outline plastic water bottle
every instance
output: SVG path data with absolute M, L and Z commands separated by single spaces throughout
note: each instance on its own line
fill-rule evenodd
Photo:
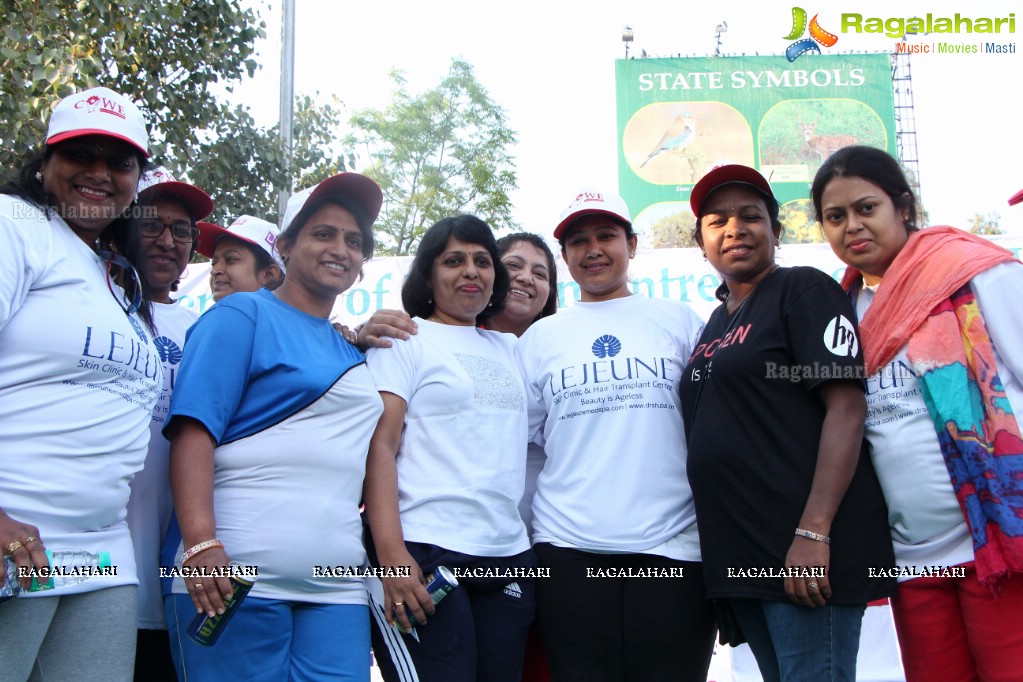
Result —
M 34 575 L 28 591 L 34 592 L 76 585 L 96 576 L 115 575 L 117 570 L 112 568 L 109 552 L 93 553 L 77 549 L 66 550 L 45 550 L 50 568 L 47 574 Z M 0 592 L 0 602 L 17 596 L 23 591 L 18 578 L 18 567 L 10 556 L 5 556 L 5 580 Z
M 5 572 L 5 577 L 4 582 L 0 587 L 0 603 L 1 603 L 17 596 L 22 592 L 22 588 L 18 579 L 17 566 L 10 556 L 3 556 Z

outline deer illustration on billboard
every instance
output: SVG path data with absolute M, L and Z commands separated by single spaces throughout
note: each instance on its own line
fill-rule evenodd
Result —
M 844 147 L 858 144 L 858 138 L 850 135 L 814 135 L 815 129 L 820 117 L 816 117 L 812 123 L 806 123 L 801 120 L 797 119 L 803 134 L 806 147 L 819 155 L 822 162 L 838 150 Z

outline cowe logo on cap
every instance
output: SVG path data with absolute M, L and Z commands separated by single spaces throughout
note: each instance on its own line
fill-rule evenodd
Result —
M 80 100 L 74 104 L 74 109 L 79 109 L 86 108 L 87 113 L 93 113 L 97 111 L 117 116 L 122 119 L 127 119 L 122 105 L 110 99 L 96 95 L 92 95 L 86 99 Z
M 593 201 L 604 203 L 604 198 L 602 193 L 588 192 L 583 192 L 578 195 L 575 200 L 576 203 L 594 202 Z

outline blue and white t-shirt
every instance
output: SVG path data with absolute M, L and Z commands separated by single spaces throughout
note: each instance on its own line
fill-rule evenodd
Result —
M 256 293 L 239 293 L 222 300 L 190 329 L 174 390 L 168 423 L 186 416 L 202 423 L 218 443 L 214 453 L 214 509 L 217 535 L 233 561 L 258 568 L 258 579 L 250 596 L 324 603 L 367 603 L 361 578 L 315 576 L 316 566 L 364 567 L 366 561 L 359 510 L 369 442 L 383 408 L 361 353 L 342 338 L 326 319 L 310 316 L 282 302 L 274 294 L 262 290 Z M 163 564 L 179 563 L 182 550 L 180 532 L 174 524 L 164 544 Z M 174 593 L 186 592 L 181 579 L 174 580 Z

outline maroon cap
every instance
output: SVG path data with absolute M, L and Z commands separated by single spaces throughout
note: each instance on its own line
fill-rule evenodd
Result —
M 201 221 L 210 215 L 214 208 L 214 203 L 209 195 L 199 188 L 184 182 L 176 181 L 166 168 L 158 166 L 144 172 L 138 182 L 137 192 L 141 198 L 146 198 L 150 195 L 158 193 L 176 198 L 189 207 L 196 221 Z
M 701 217 L 701 210 L 703 203 L 709 194 L 723 185 L 737 183 L 751 186 L 768 197 L 775 199 L 769 183 L 757 170 L 747 166 L 736 164 L 715 167 L 708 173 L 693 187 L 690 197 L 691 210 L 696 217 Z

